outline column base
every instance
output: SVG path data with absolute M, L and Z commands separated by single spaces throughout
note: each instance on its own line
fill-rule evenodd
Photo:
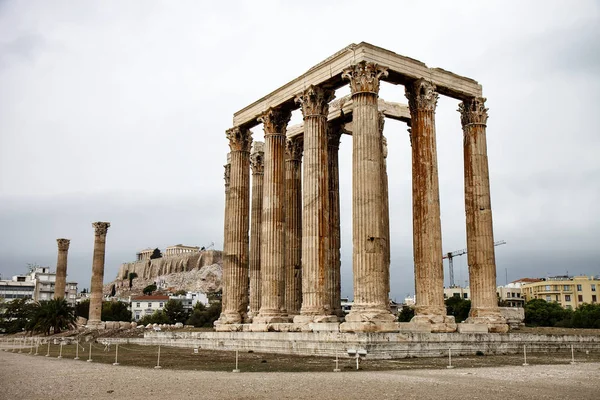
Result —
M 490 333 L 505 333 L 509 331 L 509 326 L 506 321 L 506 320 L 500 313 L 499 308 L 479 308 L 475 309 L 471 309 L 469 316 L 465 322 L 467 324 L 486 324 Z
M 335 315 L 317 315 L 301 314 L 293 317 L 293 322 L 297 324 L 306 324 L 313 323 L 317 324 L 324 323 L 340 323 L 340 318 Z
M 457 325 L 454 316 L 450 316 L 443 314 L 442 315 L 438 314 L 420 314 L 415 316 L 411 319 L 411 323 L 420 324 L 428 324 L 431 328 L 431 332 L 438 333 L 444 333 L 455 332 L 457 329 Z
M 86 329 L 95 330 L 102 330 L 106 329 L 106 323 L 101 321 L 102 320 L 88 320 L 86 325 L 85 326 Z
M 396 318 L 389 310 L 353 310 L 345 317 L 345 322 L 340 325 L 340 332 L 396 332 L 399 330 Z
M 273 324 L 288 323 L 292 322 L 291 317 L 286 314 L 280 314 L 260 314 L 253 318 L 252 325 L 269 324 Z
M 244 321 L 243 320 L 242 316 L 238 313 L 232 312 L 225 312 L 227 313 L 222 313 L 217 321 L 214 322 L 215 326 L 217 325 L 228 324 L 240 324 Z

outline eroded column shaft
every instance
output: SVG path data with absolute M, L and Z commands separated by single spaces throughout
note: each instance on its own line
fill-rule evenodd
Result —
M 65 294 L 66 281 L 67 271 L 67 262 L 70 239 L 57 239 L 58 251 L 56 271 L 56 276 L 54 296 L 55 299 L 64 298 Z
M 328 149 L 329 199 L 330 229 L 329 252 L 329 263 L 327 287 L 328 297 L 330 303 L 329 307 L 334 315 L 340 317 L 344 316 L 341 306 L 341 264 L 340 249 L 341 245 L 340 222 L 339 172 L 339 145 L 343 127 L 339 124 L 330 124 L 328 127 Z
M 224 166 L 224 182 L 225 196 L 224 219 L 224 227 L 223 254 L 227 254 L 228 250 L 228 236 L 230 220 L 229 215 L 229 189 L 230 185 L 231 165 L 231 157 L 230 153 L 227 153 L 227 162 Z M 221 302 L 222 308 L 222 312 L 221 317 L 223 314 L 223 310 L 227 309 L 227 303 L 228 291 L 226 286 L 223 282 L 222 287 L 222 298 Z M 168 250 L 170 256 L 173 250 Z
M 301 176 L 302 170 L 301 166 L 303 143 L 301 137 L 297 137 L 292 139 L 287 139 L 286 144 L 286 157 L 285 162 L 286 184 L 285 194 L 286 198 L 285 212 L 286 222 L 285 266 L 286 271 L 285 286 L 285 307 L 288 315 L 293 316 L 299 314 L 302 302 L 302 267 L 301 263 L 302 255 L 302 181 Z
M 287 124 L 291 116 L 291 112 L 277 109 L 270 109 L 261 116 L 265 131 L 263 203 L 261 245 L 261 278 L 262 282 L 260 311 L 258 316 L 252 321 L 259 324 L 264 323 L 289 322 L 285 309 L 284 298 L 285 270 L 284 256 L 285 246 L 285 222 L 284 213 L 285 191 L 285 170 L 284 166 L 285 136 Z
M 383 157 L 382 138 L 379 128 L 378 100 L 379 78 L 387 74 L 387 70 L 374 64 L 362 62 L 344 71 L 342 76 L 350 80 L 353 103 L 353 185 L 352 189 L 353 243 L 354 304 L 341 329 L 348 330 L 355 324 L 358 330 L 386 329 L 383 324 L 396 320 L 389 310 L 388 295 L 389 282 L 386 261 L 387 232 L 383 219 L 384 204 L 382 182 Z
M 110 223 L 106 222 L 96 222 L 92 224 L 95 230 L 94 248 L 93 255 L 92 273 L 90 289 L 90 302 L 88 323 L 96 323 L 101 321 L 102 302 L 103 294 L 103 284 L 105 253 L 105 249 L 107 230 L 110 226 Z
M 505 321 L 500 315 L 497 302 L 496 287 L 496 272 L 489 176 L 486 137 L 486 125 L 488 116 L 484 98 L 475 98 L 462 102 L 459 107 L 463 129 L 465 196 L 466 224 L 469 273 L 472 305 L 468 322 L 478 318 L 482 318 L 493 324 L 500 324 L 499 328 L 491 326 L 491 331 L 505 331 Z
M 261 296 L 261 275 L 260 266 L 261 258 L 260 254 L 261 242 L 261 234 L 262 228 L 261 224 L 263 195 L 264 159 L 263 142 L 255 142 L 251 157 L 252 179 L 251 229 L 250 254 L 250 308 L 249 313 L 252 318 L 258 314 L 260 308 Z
M 433 83 L 420 79 L 406 86 L 406 95 L 408 99 L 411 116 L 412 178 L 413 218 L 413 242 L 416 298 L 415 317 L 423 317 L 426 321 L 435 322 L 444 322 L 443 318 L 446 314 L 443 293 L 443 274 L 441 228 L 435 122 L 435 109 L 438 97 Z
M 227 209 L 228 217 L 228 228 L 225 234 L 227 246 L 227 251 L 224 255 L 223 264 L 223 281 L 225 289 L 223 294 L 226 298 L 225 307 L 219 321 L 223 323 L 239 323 L 244 322 L 247 316 L 248 296 L 249 240 L 249 170 L 250 165 L 249 154 L 251 142 L 251 134 L 249 130 L 235 127 L 227 131 L 230 147 L 231 163 L 230 180 Z

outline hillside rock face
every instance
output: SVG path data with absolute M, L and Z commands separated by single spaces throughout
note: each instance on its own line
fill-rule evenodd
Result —
M 121 264 L 119 271 L 115 280 L 104 286 L 104 294 L 110 294 L 113 283 L 116 289 L 116 296 L 121 297 L 140 295 L 146 286 L 156 283 L 159 290 L 175 291 L 180 290 L 209 293 L 221 290 L 222 272 L 222 251 L 209 250 L 195 253 L 167 256 L 161 258 L 125 263 Z M 133 287 L 129 289 L 129 273 L 136 273 L 137 277 L 133 281 Z

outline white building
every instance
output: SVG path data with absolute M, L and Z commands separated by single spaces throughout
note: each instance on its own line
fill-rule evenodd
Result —
M 195 305 L 199 302 L 208 307 L 209 302 L 208 298 L 206 294 L 201 292 L 189 292 L 185 295 L 181 295 L 175 296 L 176 295 L 169 296 L 169 299 L 180 301 L 183 305 L 184 310 L 191 312 Z
M 135 322 L 147 315 L 152 315 L 155 311 L 163 310 L 165 306 L 169 299 L 169 297 L 165 295 L 152 295 L 148 296 L 139 296 L 131 298 L 131 306 L 132 316 Z
M 19 298 L 29 298 L 38 301 L 47 301 L 54 298 L 54 291 L 56 278 L 56 274 L 50 271 L 50 267 L 37 267 L 26 275 L 14 275 L 11 280 L 4 280 L 0 281 L 0 297 L 8 301 Z M 77 282 L 67 282 L 65 286 L 65 292 L 64 297 L 70 305 L 75 305 L 77 290 Z
M 497 295 L 498 299 L 505 302 L 507 307 L 523 307 L 525 299 L 522 297 L 521 286 L 520 282 L 514 282 L 504 286 L 497 286 Z M 444 299 L 447 299 L 451 297 L 459 297 L 465 300 L 471 300 L 470 287 L 452 287 L 450 288 L 444 288 Z

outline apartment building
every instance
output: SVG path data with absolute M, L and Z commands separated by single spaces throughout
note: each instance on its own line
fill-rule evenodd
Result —
M 542 299 L 549 302 L 556 302 L 565 308 L 575 309 L 580 305 L 584 303 L 593 304 L 598 303 L 598 293 L 600 290 L 600 276 L 575 276 L 571 277 L 567 276 L 557 276 L 545 278 L 537 282 L 526 283 L 522 287 L 523 295 L 527 301 L 534 299 Z

